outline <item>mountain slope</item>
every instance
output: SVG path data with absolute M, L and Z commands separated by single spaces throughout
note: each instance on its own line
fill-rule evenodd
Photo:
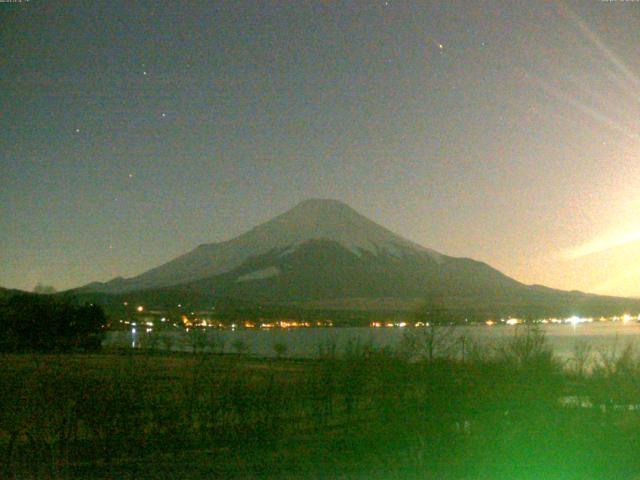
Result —
M 294 248 L 305 241 L 317 239 L 334 240 L 354 252 L 366 252 L 398 254 L 406 250 L 427 252 L 436 260 L 442 256 L 438 252 L 424 248 L 397 235 L 359 214 L 344 203 L 333 200 L 307 200 L 285 213 L 274 218 L 231 240 L 224 242 L 201 245 L 192 251 L 169 262 L 130 279 L 118 278 L 104 284 L 94 283 L 87 286 L 89 290 L 109 292 L 118 292 L 175 285 L 226 272 L 238 267 L 249 257 L 260 255 L 275 249 Z
M 8 289 L 1 287 L 0 288 L 0 302 L 8 300 L 10 298 L 15 295 L 22 295 L 27 294 L 29 293 L 24 291 L 13 289 Z
M 383 250 L 376 253 L 364 250 L 355 252 L 336 241 L 325 239 L 305 241 L 294 249 L 275 249 L 262 255 L 249 258 L 237 268 L 223 274 L 191 282 L 183 286 L 194 291 L 216 293 L 223 296 L 258 298 L 264 301 L 286 302 L 312 300 L 364 297 L 376 298 L 383 297 L 412 298 L 424 296 L 427 291 L 432 295 L 497 294 L 517 291 L 525 286 L 484 264 L 471 260 L 440 256 L 436 259 L 429 251 L 407 250 L 400 253 Z
M 165 264 L 130 279 L 117 278 L 105 284 L 93 283 L 79 289 L 79 293 L 119 294 L 154 304 L 187 303 L 207 309 L 221 301 L 250 305 L 270 305 L 324 309 L 384 309 L 407 310 L 427 301 L 466 315 L 523 315 L 540 316 L 584 314 L 596 315 L 640 309 L 640 301 L 561 291 L 539 286 L 524 285 L 484 263 L 465 258 L 450 257 L 410 242 L 362 216 L 343 203 L 331 200 L 309 200 L 232 240 L 204 245 Z

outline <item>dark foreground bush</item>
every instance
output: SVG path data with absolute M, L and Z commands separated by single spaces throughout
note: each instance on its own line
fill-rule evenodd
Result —
M 98 305 L 85 305 L 81 306 L 49 296 L 25 294 L 13 296 L 4 304 L 0 306 L 0 351 L 10 352 L 33 351 L 39 352 L 66 351 L 77 349 L 88 351 L 99 350 L 101 343 L 104 329 L 107 323 L 103 310 Z
M 542 337 L 532 331 L 511 342 L 479 353 L 477 347 L 464 359 L 444 356 L 411 361 L 390 351 L 352 345 L 346 355 L 334 355 L 311 361 L 247 359 L 236 355 L 6 355 L 0 358 L 0 448 L 4 478 L 368 478 L 405 479 L 638 479 L 640 459 L 636 452 L 640 434 L 640 364 L 630 352 L 611 364 L 603 362 L 590 371 L 568 369 L 551 355 Z

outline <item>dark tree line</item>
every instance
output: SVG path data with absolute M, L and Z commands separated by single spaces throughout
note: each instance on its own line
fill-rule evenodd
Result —
M 100 346 L 107 320 L 102 308 L 96 305 L 77 305 L 67 299 L 61 299 L 49 296 L 24 294 L 13 296 L 0 305 L 0 351 L 10 352 L 33 351 L 41 352 L 83 350 L 98 350 Z

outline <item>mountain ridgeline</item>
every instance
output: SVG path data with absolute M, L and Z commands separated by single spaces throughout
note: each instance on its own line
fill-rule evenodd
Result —
M 307 200 L 288 211 L 231 240 L 198 246 L 194 250 L 130 279 L 118 278 L 106 283 L 93 283 L 76 290 L 77 294 L 90 296 L 105 302 L 128 298 L 161 304 L 179 301 L 197 307 L 211 306 L 222 301 L 250 305 L 276 306 L 281 309 L 385 311 L 402 311 L 419 309 L 425 303 L 437 305 L 460 316 L 504 316 L 603 315 L 640 309 L 640 301 L 556 290 L 540 286 L 524 285 L 484 263 L 465 258 L 450 257 L 406 240 L 363 216 L 345 204 L 334 200 Z

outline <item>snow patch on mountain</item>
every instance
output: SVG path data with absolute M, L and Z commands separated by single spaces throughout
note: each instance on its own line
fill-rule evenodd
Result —
M 295 251 L 301 244 L 314 240 L 328 240 L 336 242 L 360 256 L 366 251 L 375 255 L 388 254 L 399 258 L 417 254 L 430 256 L 436 263 L 443 263 L 445 256 L 405 239 L 361 215 L 346 204 L 336 200 L 316 199 L 301 202 L 292 209 L 260 225 L 233 239 L 224 242 L 200 245 L 196 249 L 135 277 L 112 284 L 104 284 L 104 291 L 122 291 L 164 287 L 188 282 L 228 272 L 242 265 L 248 258 L 263 255 L 270 251 L 280 251 L 282 256 Z
M 242 282 L 254 280 L 259 280 L 269 278 L 280 274 L 280 271 L 277 267 L 271 266 L 264 269 L 258 270 L 239 276 L 236 280 L 236 282 Z

